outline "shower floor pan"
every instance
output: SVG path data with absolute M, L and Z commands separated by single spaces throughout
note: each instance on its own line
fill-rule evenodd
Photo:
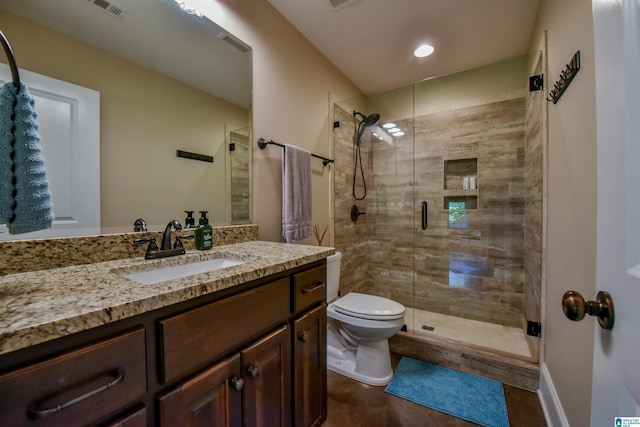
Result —
M 390 350 L 396 353 L 470 373 L 492 378 L 507 384 L 527 390 L 534 391 L 538 389 L 540 369 L 529 353 L 523 331 L 517 328 L 510 328 L 507 334 L 498 337 L 503 331 L 496 330 L 502 326 L 481 322 L 470 324 L 459 318 L 407 308 L 405 319 L 408 330 L 397 334 L 389 340 Z M 414 316 L 419 321 L 415 323 L 418 330 L 414 331 Z M 422 326 L 432 327 L 433 331 L 424 330 Z M 495 348 L 489 348 L 488 342 L 493 342 Z

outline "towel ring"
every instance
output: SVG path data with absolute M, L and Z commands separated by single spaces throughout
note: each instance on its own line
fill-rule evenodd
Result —
M 4 35 L 0 30 L 0 42 L 1 42 L 7 57 L 11 71 L 12 79 L 14 85 L 18 88 L 20 87 L 20 80 L 18 68 L 15 59 L 13 52 L 9 43 Z

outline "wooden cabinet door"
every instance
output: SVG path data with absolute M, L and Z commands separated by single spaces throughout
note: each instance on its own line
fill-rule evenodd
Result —
M 290 329 L 287 325 L 268 335 L 249 347 L 242 351 L 243 371 L 245 382 L 244 427 L 266 427 L 291 426 L 291 342 Z
M 293 350 L 294 356 L 294 418 L 296 427 L 303 427 L 318 426 L 326 419 L 327 409 L 327 402 L 326 398 L 327 390 L 326 339 L 326 305 L 322 305 L 299 318 L 294 323 L 294 345 Z
M 213 366 L 190 380 L 183 383 L 176 389 L 159 398 L 160 420 L 160 425 L 165 427 L 232 426 L 242 426 L 242 381 L 240 355 L 238 354 Z

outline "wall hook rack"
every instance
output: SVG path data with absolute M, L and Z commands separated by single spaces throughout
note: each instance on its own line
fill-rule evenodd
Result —
M 556 104 L 559 100 L 570 84 L 573 79 L 580 69 L 580 51 L 578 50 L 574 55 L 569 63 L 561 73 L 558 81 L 554 84 L 553 88 L 550 92 L 547 101 L 552 102 Z

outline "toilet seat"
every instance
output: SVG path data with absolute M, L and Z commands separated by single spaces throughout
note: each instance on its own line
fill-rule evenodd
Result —
M 393 320 L 403 318 L 405 313 L 405 307 L 397 302 L 383 297 L 352 292 L 334 301 L 333 304 L 335 311 L 348 316 L 371 320 Z

